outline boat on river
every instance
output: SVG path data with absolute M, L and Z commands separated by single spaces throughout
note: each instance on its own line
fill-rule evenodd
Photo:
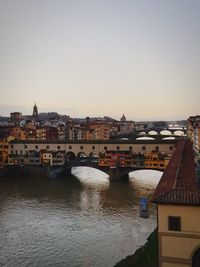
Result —
M 140 217 L 144 218 L 148 218 L 149 217 L 148 202 L 148 198 L 144 197 L 141 197 L 139 203 L 139 207 Z

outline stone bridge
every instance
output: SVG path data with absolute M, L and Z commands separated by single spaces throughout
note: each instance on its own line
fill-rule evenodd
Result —
M 128 179 L 129 175 L 130 172 L 138 170 L 141 170 L 148 169 L 143 166 L 139 166 L 125 167 L 117 166 L 114 168 L 112 168 L 108 166 L 100 166 L 99 167 L 98 162 L 88 162 L 90 161 L 85 162 L 81 162 L 77 160 L 73 161 L 71 161 L 65 164 L 65 166 L 63 166 L 62 171 L 64 173 L 68 172 L 67 173 L 71 174 L 71 169 L 74 167 L 89 167 L 97 169 L 109 175 L 109 179 L 113 181 L 126 180 Z M 49 176 L 49 178 L 55 177 L 54 175 L 53 168 L 49 168 L 50 172 L 47 173 L 47 176 Z M 161 171 L 157 168 L 147 168 L 149 169 Z

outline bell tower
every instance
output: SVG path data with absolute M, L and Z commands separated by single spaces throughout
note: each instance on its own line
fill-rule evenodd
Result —
M 33 112 L 32 117 L 35 119 L 39 118 L 38 117 L 38 109 L 36 103 L 35 103 L 33 107 Z

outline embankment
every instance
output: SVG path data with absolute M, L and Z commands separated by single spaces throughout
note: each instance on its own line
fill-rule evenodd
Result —
M 155 229 L 149 236 L 146 243 L 133 254 L 135 255 L 128 256 L 124 259 L 117 263 L 114 267 L 158 267 L 158 238 L 157 229 Z

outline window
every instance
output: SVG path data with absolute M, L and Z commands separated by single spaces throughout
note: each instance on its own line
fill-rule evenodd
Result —
M 83 150 L 83 146 L 80 146 L 80 149 Z
M 72 148 L 72 146 L 69 146 L 70 151 Z
M 49 149 L 49 145 L 48 146 L 47 144 L 46 149 Z
M 168 219 L 168 230 L 173 231 L 181 231 L 181 217 L 171 216 L 169 216 Z
M 156 146 L 155 149 L 156 152 L 160 151 L 159 150 L 159 146 Z
M 118 146 L 115 148 L 118 150 L 121 148 Z
M 129 150 L 132 150 L 132 146 L 129 146 Z
M 173 147 L 171 146 L 168 148 L 171 150 L 173 150 Z
M 57 146 L 57 149 L 60 149 L 60 146 Z
M 35 149 L 38 149 L 38 145 L 35 145 Z
M 12 144 L 11 146 L 12 150 L 14 146 Z
M 92 146 L 92 149 L 95 150 L 95 146 Z
M 144 146 L 142 146 L 142 150 L 146 150 L 146 147 Z
M 107 150 L 107 146 L 104 146 L 104 150 Z
M 27 149 L 27 145 L 25 145 L 25 149 Z

